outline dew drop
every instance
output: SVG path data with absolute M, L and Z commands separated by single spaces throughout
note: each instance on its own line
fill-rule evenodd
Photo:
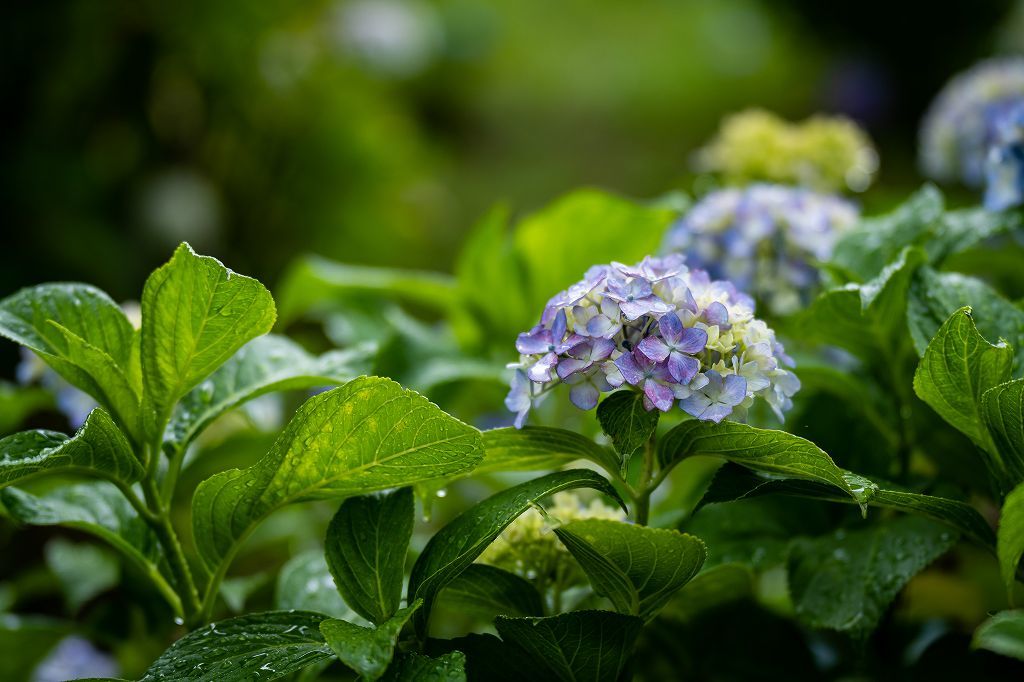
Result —
M 184 619 L 180 617 L 175 617 L 174 620 L 174 624 L 180 626 L 184 624 Z
M 447 494 L 447 493 L 446 489 L 442 488 L 443 489 L 438 489 L 435 494 L 439 498 L 445 498 Z

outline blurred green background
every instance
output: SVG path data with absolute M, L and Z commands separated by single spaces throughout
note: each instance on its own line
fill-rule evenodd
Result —
M 711 136 L 723 114 L 756 104 L 797 120 L 817 111 L 846 113 L 865 125 L 879 146 L 883 167 L 876 183 L 890 192 L 919 183 L 913 163 L 916 124 L 929 99 L 950 74 L 995 51 L 1015 47 L 1019 14 L 1011 3 L 836 3 L 739 0 L 563 0 L 419 0 L 111 2 L 80 1 L 16 3 L 0 29 L 3 112 L 0 292 L 52 279 L 86 280 L 107 290 L 118 300 L 136 297 L 145 276 L 182 239 L 273 286 L 291 258 L 309 251 L 342 261 L 448 269 L 470 224 L 495 202 L 505 200 L 517 211 L 531 211 L 574 186 L 594 185 L 636 196 L 653 196 L 674 188 L 691 189 L 690 154 Z

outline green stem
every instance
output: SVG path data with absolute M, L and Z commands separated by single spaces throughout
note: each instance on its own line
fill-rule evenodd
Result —
M 182 547 L 170 519 L 169 511 L 162 503 L 155 481 L 148 475 L 142 484 L 148 506 L 153 514 L 151 525 L 165 551 L 171 571 L 175 579 L 177 592 L 181 598 L 185 619 L 191 625 L 195 624 L 195 619 L 200 611 L 198 593 Z
M 642 466 L 640 478 L 637 489 L 633 491 L 633 514 L 635 523 L 646 526 L 649 520 L 650 502 L 650 496 L 657 485 L 652 485 L 652 480 L 654 476 L 654 437 L 652 436 L 644 445 Z

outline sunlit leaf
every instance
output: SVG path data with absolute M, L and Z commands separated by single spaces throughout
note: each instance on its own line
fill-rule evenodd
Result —
M 658 529 L 611 520 L 581 519 L 555 528 L 554 532 L 583 568 L 597 593 L 608 598 L 620 613 L 638 616 L 646 621 L 652 619 L 672 596 L 697 574 L 706 558 L 706 549 L 701 539 L 670 529 Z

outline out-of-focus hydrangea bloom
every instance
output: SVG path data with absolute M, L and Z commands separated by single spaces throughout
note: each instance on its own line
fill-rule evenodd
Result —
M 698 155 L 698 165 L 703 170 L 720 173 L 727 184 L 744 184 L 761 181 L 798 185 L 825 192 L 846 190 L 863 191 L 869 186 L 878 167 L 878 156 L 870 139 L 855 123 L 843 117 L 814 116 L 801 123 L 790 123 L 769 112 L 755 109 L 732 115 L 725 119 L 717 136 Z
M 938 181 L 949 182 L 959 181 L 971 187 L 986 187 L 986 205 L 993 210 L 1020 203 L 1021 112 L 1024 99 L 1024 56 L 987 60 L 956 76 L 943 88 L 930 107 L 923 121 L 920 136 L 920 163 L 925 174 Z
M 685 254 L 688 263 L 707 270 L 712 277 L 726 279 L 766 304 L 775 314 L 786 314 L 796 310 L 811 297 L 820 277 L 814 263 L 828 260 L 839 237 L 859 219 L 859 213 L 855 205 L 840 197 L 781 185 L 756 184 L 743 188 L 729 188 L 710 193 L 692 207 L 669 232 L 666 238 L 666 251 Z
M 634 267 L 616 263 L 591 267 L 584 279 L 549 300 L 538 325 L 516 338 L 520 361 L 509 366 L 515 371 L 505 405 L 517 414 L 515 425 L 521 428 L 531 407 L 560 382 L 570 385 L 570 400 L 582 410 L 596 407 L 600 394 L 624 386 L 642 393 L 645 409 L 669 411 L 675 403 L 694 418 L 718 422 L 729 416 L 742 419 L 757 396 L 763 398 L 781 419 L 800 383 L 783 365 L 793 365 L 772 330 L 754 315 L 754 301 L 728 282 L 712 280 L 705 270 L 687 268 L 682 255 L 674 254 L 661 258 L 648 257 Z
M 577 494 L 572 492 L 560 492 L 553 496 L 552 503 L 546 510 L 548 518 L 536 509 L 531 508 L 511 523 L 480 557 L 481 562 L 507 570 L 546 587 L 550 585 L 557 585 L 562 589 L 587 582 L 576 562 L 551 530 L 550 519 L 563 523 L 583 519 L 604 519 L 622 521 L 626 518 L 621 509 L 607 505 L 596 499 L 587 504 L 583 502 Z
M 1004 108 L 994 117 L 993 124 L 994 138 L 986 159 L 986 184 L 984 202 L 987 209 L 996 211 L 1024 204 L 1024 97 Z
M 62 639 L 58 644 L 34 670 L 30 678 L 35 682 L 60 682 L 71 679 L 88 678 L 110 678 L 118 676 L 120 671 L 116 661 L 109 655 L 99 650 L 84 638 L 73 635 Z

